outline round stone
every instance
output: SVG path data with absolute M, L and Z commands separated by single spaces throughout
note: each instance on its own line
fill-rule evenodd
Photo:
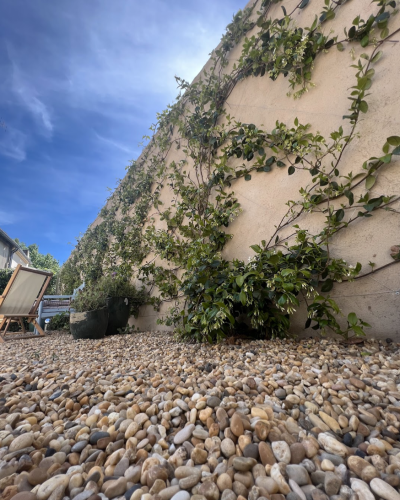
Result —
M 218 397 L 214 396 L 210 396 L 212 397 L 207 398 L 207 406 L 212 407 L 210 408 L 215 408 L 221 405 L 221 401 Z
M 97 431 L 99 432 L 94 432 L 90 437 L 89 441 L 91 445 L 96 445 L 99 440 L 103 438 L 109 438 L 110 436 L 111 435 L 107 432 Z
M 227 489 L 231 490 L 232 488 L 232 480 L 229 474 L 225 473 L 222 473 L 217 479 L 217 485 L 221 493 L 222 492 Z
M 230 426 L 231 430 L 234 435 L 238 437 L 244 434 L 244 428 L 242 420 L 239 414 L 238 413 L 234 413 L 231 419 Z
M 28 480 L 30 484 L 34 486 L 39 485 L 43 483 L 48 479 L 48 475 L 46 470 L 42 468 L 36 468 L 31 471 L 28 476 Z
M 190 494 L 186 491 L 179 491 L 178 493 L 174 494 L 171 500 L 190 500 Z
M 276 441 L 271 444 L 271 445 L 273 453 L 277 461 L 289 464 L 291 460 L 291 454 L 289 446 L 285 441 Z
M 202 483 L 198 490 L 198 494 L 202 495 L 208 500 L 219 500 L 220 495 L 220 491 L 215 483 L 211 481 L 207 481 L 207 482 Z
M 175 436 L 174 439 L 174 444 L 181 444 L 186 441 L 189 440 L 195 428 L 195 424 L 189 424 L 178 432 Z
M 229 438 L 225 438 L 221 443 L 221 451 L 223 455 L 227 458 L 231 457 L 232 456 L 236 453 L 236 447 L 233 441 Z
M 257 460 L 259 459 L 259 454 L 258 445 L 253 443 L 249 443 L 251 444 L 246 445 L 244 449 L 243 450 L 243 455 L 244 457 L 253 458 Z

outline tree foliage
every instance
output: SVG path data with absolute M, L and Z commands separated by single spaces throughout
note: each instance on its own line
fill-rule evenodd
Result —
M 60 270 L 60 265 L 58 260 L 54 256 L 49 253 L 45 254 L 40 253 L 38 245 L 35 243 L 28 245 L 21 241 L 17 238 L 15 238 L 15 242 L 24 250 L 29 250 L 29 257 L 32 263 L 32 267 L 38 269 L 52 272 L 53 276 L 49 286 L 46 293 L 49 294 L 56 294 L 56 284 L 57 276 Z

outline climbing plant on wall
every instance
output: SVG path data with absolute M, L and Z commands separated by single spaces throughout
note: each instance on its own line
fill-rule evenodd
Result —
M 164 300 L 172 305 L 163 322 L 175 326 L 179 338 L 200 341 L 215 341 L 245 330 L 264 336 L 283 337 L 288 334 L 291 316 L 302 300 L 307 306 L 307 326 L 323 332 L 333 332 L 344 336 L 363 335 L 366 324 L 354 311 L 341 321 L 339 307 L 329 295 L 334 283 L 356 279 L 362 268 L 361 262 L 351 266 L 344 259 L 332 256 L 330 245 L 335 236 L 356 221 L 366 222 L 379 210 L 396 212 L 397 197 L 372 194 L 377 174 L 400 154 L 400 136 L 389 136 L 381 151 L 350 172 L 343 171 L 343 156 L 350 143 L 357 139 L 357 124 L 368 111 L 368 98 L 384 47 L 399 30 L 390 31 L 390 22 L 396 11 L 395 0 L 373 0 L 377 11 L 367 19 L 357 16 L 341 36 L 325 28 L 325 23 L 334 18 L 339 9 L 345 9 L 345 0 L 325 0 L 323 9 L 308 28 L 299 28 L 293 16 L 313 4 L 313 0 L 302 0 L 288 13 L 280 0 L 265 0 L 237 14 L 229 25 L 207 69 L 191 84 L 177 78 L 181 93 L 176 102 L 159 115 L 150 140 L 140 158 L 133 163 L 102 211 L 100 224 L 89 229 L 81 239 L 63 271 L 65 282 L 72 283 L 78 275 L 94 283 L 106 268 L 142 280 L 153 293 L 151 302 L 157 309 Z M 277 120 L 273 130 L 266 130 L 252 123 L 242 123 L 226 112 L 225 103 L 235 86 L 245 78 L 255 77 L 277 79 L 281 74 L 289 81 L 288 98 L 299 98 L 313 88 L 312 77 L 315 59 L 329 50 L 352 51 L 355 44 L 370 48 L 354 62 L 354 83 L 349 93 L 350 107 L 342 122 L 327 138 L 312 130 L 312 124 L 301 124 L 297 118 L 290 124 Z M 309 182 L 299 189 L 299 200 L 287 200 L 285 213 L 268 240 L 255 242 L 251 247 L 255 255 L 247 262 L 225 259 L 223 250 L 232 237 L 227 228 L 242 211 L 233 187 L 239 178 L 251 182 L 255 173 L 267 174 L 274 169 L 282 169 L 282 175 L 297 175 L 301 170 L 309 174 Z M 325 223 L 314 233 L 300 225 L 310 213 L 322 214 Z M 241 43 L 241 54 L 235 65 L 229 65 L 229 52 Z M 282 17 L 271 19 L 271 8 L 281 2 Z M 178 151 L 175 161 L 167 161 L 170 151 Z M 162 193 L 171 193 L 172 201 L 165 203 Z

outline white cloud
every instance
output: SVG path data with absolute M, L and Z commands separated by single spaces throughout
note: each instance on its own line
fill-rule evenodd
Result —
M 27 140 L 26 135 L 18 130 L 11 127 L 7 125 L 5 129 L 0 129 L 0 154 L 8 157 L 20 162 L 26 159 L 26 152 Z
M 188 13 L 179 7 L 172 8 L 166 3 L 156 0 L 149 0 L 149 4 L 125 3 L 121 9 L 114 9 L 111 3 L 101 2 L 101 8 L 80 14 L 77 18 L 67 71 L 66 91 L 73 107 L 91 110 L 101 110 L 106 114 L 123 115 L 128 111 L 133 112 L 137 109 L 144 110 L 155 97 L 161 102 L 161 109 L 177 96 L 178 91 L 174 76 L 177 75 L 189 81 L 195 77 L 207 61 L 208 55 L 218 43 L 226 22 L 225 13 L 220 14 L 217 7 L 206 15 L 202 14 L 200 19 L 194 18 L 189 21 L 186 17 Z M 159 21 L 163 18 L 169 20 L 165 24 Z M 86 11 L 86 4 L 82 3 L 82 11 Z
M 22 71 L 17 64 L 14 51 L 8 43 L 8 54 L 13 67 L 12 78 L 12 90 L 19 100 L 31 114 L 35 120 L 41 127 L 46 136 L 51 137 L 53 132 L 53 125 L 49 110 L 42 100 L 38 98 L 38 93 L 32 84 L 27 83 L 32 81 L 29 77 L 29 75 L 24 75 Z
M 104 137 L 96 132 L 95 131 L 95 135 L 99 141 L 104 143 L 109 146 L 111 146 L 122 151 L 126 153 L 133 154 L 134 154 L 134 151 L 130 148 L 120 143 L 109 138 Z
M 25 89 L 21 96 L 28 108 L 36 118 L 40 122 L 41 121 L 44 127 L 48 132 L 53 133 L 53 125 L 50 117 L 50 113 L 44 103 L 35 96 Z
M 0 210 L 0 226 L 3 226 L 12 224 L 16 222 L 18 218 L 15 214 L 11 212 L 12 211 L 7 212 Z

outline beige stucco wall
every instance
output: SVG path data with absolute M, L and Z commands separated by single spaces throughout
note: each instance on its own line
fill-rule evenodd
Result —
M 312 79 L 316 86 L 298 100 L 287 97 L 290 82 L 281 75 L 275 82 L 265 76 L 248 78 L 237 84 L 227 101 L 225 108 L 236 119 L 246 123 L 252 123 L 271 131 L 278 120 L 291 125 L 296 117 L 303 123 L 311 123 L 313 131 L 318 131 L 327 137 L 342 125 L 345 131 L 349 131 L 349 122 L 342 119 L 348 109 L 349 88 L 355 83 L 355 69 L 350 67 L 354 62 L 350 55 L 350 48 L 354 46 L 356 61 L 362 52 L 371 53 L 374 47 L 363 48 L 358 44 L 353 44 L 342 53 L 333 48 L 317 57 Z M 269 237 L 285 212 L 287 199 L 299 199 L 298 189 L 309 182 L 309 173 L 300 172 L 288 177 L 286 169 L 275 168 L 271 173 L 253 173 L 251 181 L 238 180 L 232 187 L 244 211 L 228 229 L 234 236 L 224 251 L 226 257 L 246 259 L 254 254 L 249 246 Z M 358 126 L 359 137 L 347 149 L 343 159 L 343 172 L 359 171 L 363 162 L 371 156 L 380 156 L 387 136 L 400 135 L 400 65 L 400 43 L 387 43 L 383 48 L 384 56 L 375 66 L 376 72 L 368 99 L 369 111 Z M 346 315 L 353 310 L 373 327 L 367 330 L 371 337 L 400 339 L 400 263 L 356 282 L 335 285 L 331 293 Z M 391 262 L 390 246 L 400 243 L 400 214 L 380 211 L 368 220 L 361 220 L 340 232 L 332 242 L 331 250 L 334 255 L 343 257 L 351 264 L 362 263 L 364 272 L 369 272 L 368 261 L 375 262 L 377 267 Z M 359 14 L 365 19 L 378 9 L 377 5 L 363 0 L 353 0 L 338 9 L 336 18 L 325 25 L 324 31 L 333 30 L 342 37 L 344 27 L 350 27 L 353 19 Z M 379 172 L 372 194 L 400 195 L 400 161 L 394 161 Z M 148 306 L 142 308 L 139 318 L 131 322 L 143 330 L 160 329 L 155 320 L 168 310 L 170 304 L 162 306 L 159 314 Z M 325 2 L 317 0 L 293 17 L 299 26 L 310 26 L 315 15 L 320 13 Z M 301 334 L 306 317 L 301 307 L 294 319 L 293 331 Z M 302 227 L 318 228 L 321 223 L 317 216 L 301 220 Z M 183 152 L 173 148 L 167 158 L 167 162 L 183 158 Z M 230 66 L 239 58 L 241 47 L 235 47 L 229 55 Z M 282 17 L 281 3 L 271 9 L 271 18 Z M 288 13 L 298 4 L 298 0 L 283 1 Z M 165 187 L 161 199 L 168 205 L 171 199 L 171 192 Z M 390 32 L 400 26 L 400 15 L 390 23 Z M 391 207 L 399 210 L 399 203 Z
M 29 267 L 29 261 L 23 253 L 23 252 L 18 250 L 18 251 L 13 254 L 11 266 L 12 268 L 16 268 L 18 264 Z

